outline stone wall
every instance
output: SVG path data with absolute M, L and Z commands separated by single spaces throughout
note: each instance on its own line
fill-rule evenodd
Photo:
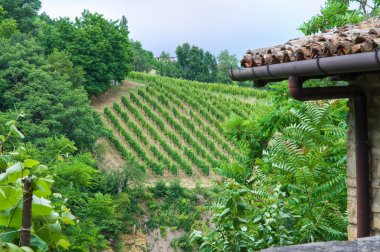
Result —
M 261 250 L 261 252 L 371 252 L 380 251 L 380 236 L 376 237 L 369 237 L 363 238 L 353 241 L 335 241 L 325 242 L 311 243 L 299 245 L 281 247 L 277 247 Z
M 380 152 L 380 74 L 361 76 L 351 84 L 363 87 L 367 95 L 369 134 L 370 162 L 370 179 L 372 199 L 371 206 L 371 210 L 372 214 L 371 219 L 371 235 L 380 235 Z M 348 218 L 349 222 L 348 231 L 348 238 L 351 240 L 356 238 L 356 183 L 355 146 L 354 119 L 353 102 L 349 101 L 348 104 L 350 111 L 347 120 L 349 128 L 348 135 L 347 168 L 348 212 Z

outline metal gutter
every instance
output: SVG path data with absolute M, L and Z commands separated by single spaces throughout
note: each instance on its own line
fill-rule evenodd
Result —
M 232 69 L 228 72 L 232 80 L 239 81 L 253 80 L 256 86 L 263 86 L 270 82 L 284 80 L 289 78 L 289 91 L 294 99 L 302 101 L 328 99 L 350 98 L 354 103 L 355 127 L 355 146 L 356 168 L 357 204 L 357 238 L 369 236 L 371 231 L 370 220 L 371 215 L 370 200 L 369 165 L 368 130 L 367 106 L 365 93 L 356 87 L 351 86 L 333 87 L 303 88 L 303 80 L 305 79 L 339 75 L 346 76 L 354 74 L 362 74 L 380 71 L 380 56 L 377 50 L 372 52 L 313 59 L 301 61 L 239 69 Z
M 380 56 L 377 50 L 373 52 L 336 56 L 332 57 L 318 58 L 307 60 L 269 65 L 254 67 L 250 68 L 230 69 L 229 74 L 231 79 L 237 81 L 244 81 L 251 80 L 268 82 L 275 81 L 284 80 L 291 76 L 306 77 L 310 78 L 352 73 L 362 73 L 367 72 L 380 71 Z

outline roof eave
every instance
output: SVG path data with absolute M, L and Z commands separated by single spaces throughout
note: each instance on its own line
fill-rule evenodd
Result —
M 249 68 L 229 69 L 229 75 L 232 80 L 239 81 L 244 81 L 251 80 L 261 84 L 262 86 L 269 82 L 273 82 L 288 79 L 289 76 L 293 76 L 309 78 L 321 78 L 329 76 L 341 75 L 357 73 L 362 74 L 368 72 L 376 72 L 380 71 L 380 56 L 377 49 L 376 51 L 370 52 L 338 56 L 312 59 L 308 60 L 261 66 Z

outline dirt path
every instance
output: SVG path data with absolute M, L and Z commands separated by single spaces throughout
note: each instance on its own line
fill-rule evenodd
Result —
M 101 112 L 102 112 L 104 107 L 108 106 L 112 106 L 112 105 L 114 101 L 119 101 L 123 95 L 124 96 L 125 96 L 129 94 L 129 90 L 140 86 L 145 86 L 142 84 L 130 81 L 124 81 L 118 86 L 113 86 L 110 90 L 96 98 L 95 97 L 91 98 L 91 105 L 97 110 Z

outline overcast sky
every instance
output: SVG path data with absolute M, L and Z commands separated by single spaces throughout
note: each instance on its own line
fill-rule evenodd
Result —
M 93 0 L 42 0 L 42 10 L 52 17 L 68 17 L 73 18 L 80 15 L 83 9 L 103 14 L 105 18 L 114 20 L 119 19 L 123 15 L 127 16 L 130 33 L 130 38 L 141 41 L 144 48 L 153 52 L 155 56 L 164 50 L 173 54 L 177 45 L 187 42 L 193 44 L 216 55 L 222 50 L 225 49 L 241 58 L 247 49 L 252 49 L 271 46 L 284 43 L 288 40 L 303 35 L 296 28 L 313 15 L 317 14 L 324 0 L 241 0 L 237 1 L 229 0 Z

